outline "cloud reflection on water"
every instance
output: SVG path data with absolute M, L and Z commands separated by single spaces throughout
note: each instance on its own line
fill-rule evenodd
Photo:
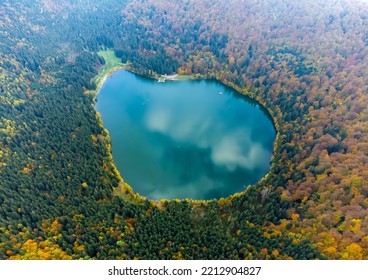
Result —
M 172 106 L 168 106 L 162 107 L 155 103 L 148 107 L 144 118 L 145 124 L 150 131 L 162 133 L 177 142 L 188 143 L 199 149 L 209 149 L 211 153 L 210 158 L 215 165 L 227 168 L 227 170 L 231 172 L 240 167 L 245 169 L 252 170 L 259 168 L 263 168 L 268 165 L 267 161 L 271 156 L 271 151 L 266 149 L 261 142 L 254 142 L 251 138 L 251 132 L 248 127 L 240 128 L 224 128 L 220 120 L 213 116 L 209 119 L 205 110 L 196 112 L 196 114 L 188 115 L 188 111 L 192 110 L 191 104 L 181 103 L 181 109 L 179 110 Z M 216 112 L 219 108 L 214 108 Z

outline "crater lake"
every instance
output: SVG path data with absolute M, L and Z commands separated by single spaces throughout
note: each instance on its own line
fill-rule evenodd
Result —
M 157 200 L 178 198 L 207 199 L 226 197 L 237 192 L 241 192 L 246 187 L 259 181 L 269 170 L 276 133 L 271 119 L 265 111 L 255 102 L 217 81 L 211 80 L 199 80 L 167 81 L 161 84 L 156 80 L 137 75 L 125 70 L 119 70 L 106 79 L 97 97 L 95 108 L 100 113 L 104 126 L 110 133 L 114 163 L 124 180 L 132 186 L 134 191 L 148 198 Z

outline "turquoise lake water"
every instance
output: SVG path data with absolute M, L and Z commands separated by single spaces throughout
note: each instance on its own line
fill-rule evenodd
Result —
M 245 186 L 256 183 L 269 171 L 276 132 L 271 120 L 264 111 L 254 102 L 216 81 L 208 80 L 167 81 L 163 83 L 122 70 L 116 72 L 106 80 L 97 98 L 96 109 L 101 115 L 104 126 L 108 130 L 111 137 L 113 158 L 116 166 L 122 176 L 139 194 L 154 200 L 180 198 L 207 199 L 225 197 L 243 190 Z

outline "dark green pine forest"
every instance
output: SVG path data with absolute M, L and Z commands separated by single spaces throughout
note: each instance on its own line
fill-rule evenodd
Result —
M 49 0 L 19 1 L 1 0 L 0 5 L 0 259 L 368 259 L 368 22 L 368 4 L 360 1 L 346 0 L 331 1 L 253 0 L 246 1 L 180 0 Z M 133 72 L 152 77 L 167 73 L 176 73 L 217 80 L 256 100 L 265 107 L 273 118 L 277 133 L 270 172 L 260 182 L 231 197 L 206 201 L 178 200 L 152 201 L 140 196 L 121 178 L 113 164 L 110 138 L 94 108 L 94 99 L 99 85 L 96 78 L 108 62 L 98 52 L 110 50 Z

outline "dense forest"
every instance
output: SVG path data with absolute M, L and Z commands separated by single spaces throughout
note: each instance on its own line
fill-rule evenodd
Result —
M 0 8 L 0 259 L 368 259 L 368 75 L 368 3 L 354 0 L 238 0 L 232 1 L 214 0 L 49 0 L 19 1 L 1 0 Z M 138 195 L 120 176 L 114 167 L 109 136 L 93 106 L 97 87 L 95 79 L 106 60 L 96 53 L 102 50 L 111 50 L 135 72 L 151 76 L 174 73 L 195 74 L 203 78 L 216 79 L 257 100 L 269 111 L 278 130 L 270 172 L 261 181 L 230 197 L 207 201 L 175 200 L 152 201 Z

